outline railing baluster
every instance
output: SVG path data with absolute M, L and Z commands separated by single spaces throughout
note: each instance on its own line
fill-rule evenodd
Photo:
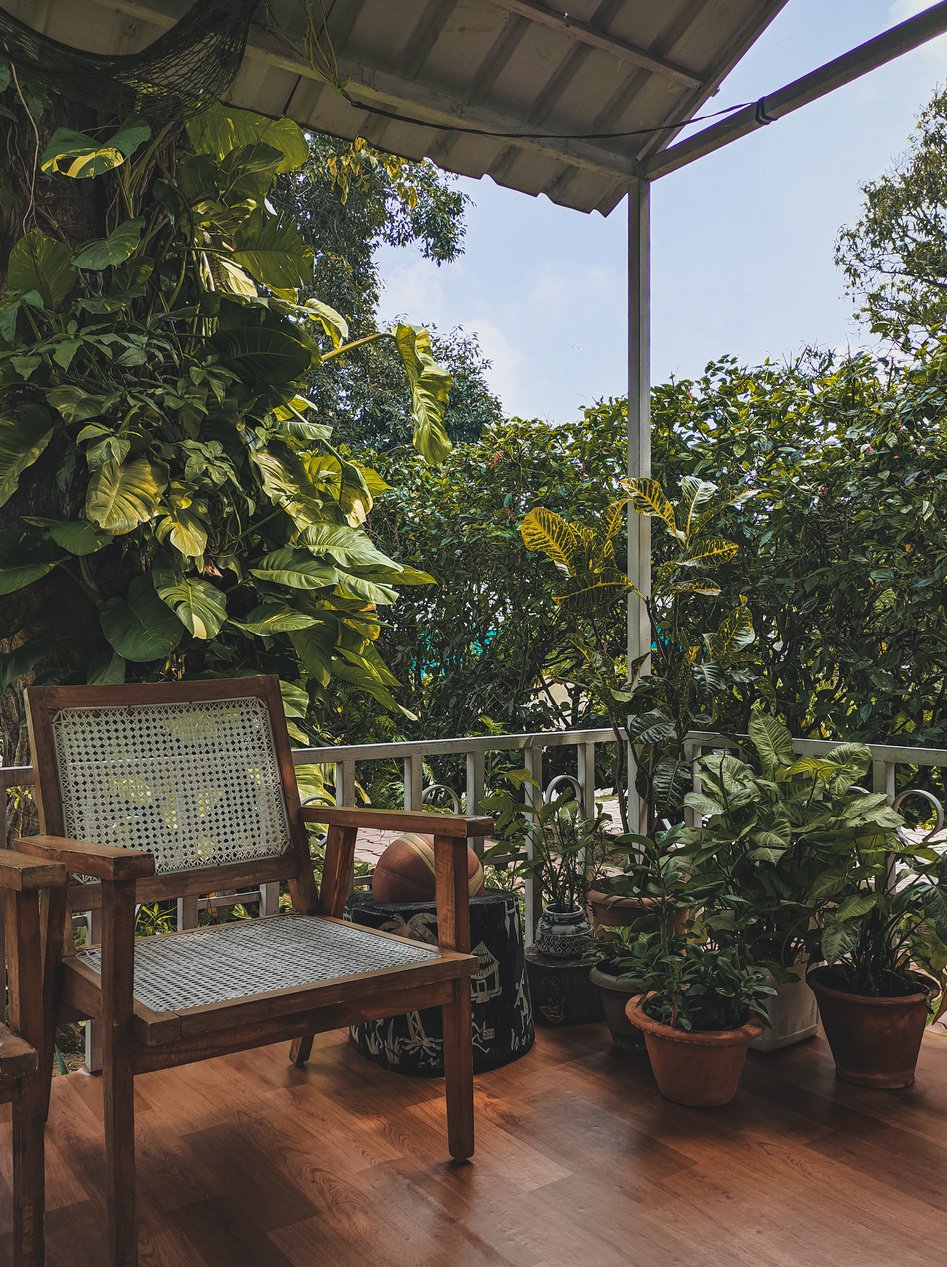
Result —
M 336 804 L 340 806 L 355 807 L 356 762 L 352 759 L 335 760 L 335 776 Z
M 471 751 L 466 754 L 466 812 L 469 817 L 480 813 L 480 805 L 485 795 L 485 766 L 486 754 L 481 751 Z M 474 848 L 478 855 L 482 855 L 485 843 L 483 838 L 468 838 L 468 846 Z
M 592 818 L 596 815 L 595 792 L 596 743 L 592 741 L 580 743 L 577 747 L 577 777 L 581 789 L 580 804 L 580 812 L 583 818 Z
M 526 811 L 527 817 L 533 818 L 535 809 L 542 801 L 542 779 L 543 749 L 537 745 L 524 749 L 524 769 L 535 785 L 529 783 L 525 788 Z M 536 924 L 542 907 L 542 889 L 540 876 L 528 876 L 525 881 L 524 904 L 525 944 L 530 945 L 534 942 Z M 531 843 L 527 847 L 527 856 L 532 857 L 533 849 Z
M 703 752 L 702 744 L 695 742 L 688 742 L 685 747 L 685 751 L 689 751 L 691 768 L 692 787 L 695 792 L 701 792 L 701 782 L 698 764 Z M 702 816 L 696 811 L 690 808 L 685 808 L 685 822 L 688 827 L 695 828 L 700 826 Z
M 422 804 L 423 780 L 423 757 L 418 754 L 410 754 L 403 759 L 404 783 L 404 810 L 409 811 L 420 811 Z

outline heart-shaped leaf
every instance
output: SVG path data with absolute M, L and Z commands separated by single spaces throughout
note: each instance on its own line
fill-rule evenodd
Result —
M 25 404 L 8 414 L 0 417 L 0 506 L 4 505 L 17 489 L 20 475 L 37 460 L 46 447 L 53 433 L 52 418 L 48 410 L 37 404 Z
M 104 634 L 115 651 L 125 659 L 140 663 L 165 659 L 177 646 L 185 634 L 182 622 L 159 597 L 150 576 L 141 574 L 132 581 L 126 598 L 114 598 L 105 603 L 100 614 L 100 621 Z
M 120 264 L 129 258 L 138 246 L 145 221 L 143 216 L 124 221 L 107 238 L 90 241 L 83 246 L 73 260 L 73 267 L 97 271 Z
M 72 253 L 65 244 L 34 229 L 19 239 L 10 250 L 7 273 L 7 286 L 12 291 L 25 293 L 38 291 L 46 308 L 55 310 L 60 307 L 76 283 L 77 275 L 72 265 Z
M 149 521 L 156 513 L 160 495 L 167 483 L 167 473 L 164 467 L 142 455 L 124 464 L 111 460 L 107 461 L 94 472 L 87 489 L 86 512 L 88 518 L 113 535 L 120 535 L 133 531 L 138 525 Z

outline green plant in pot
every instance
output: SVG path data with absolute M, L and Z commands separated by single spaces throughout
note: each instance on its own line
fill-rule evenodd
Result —
M 808 962 L 820 959 L 814 896 L 828 871 L 836 865 L 839 850 L 851 850 L 864 833 L 884 832 L 892 814 L 882 799 L 868 798 L 855 785 L 871 761 L 868 749 L 860 745 L 840 745 L 815 765 L 810 758 L 797 759 L 788 729 L 757 707 L 749 720 L 749 759 L 743 759 L 730 752 L 714 752 L 697 765 L 702 790 L 685 795 L 685 805 L 704 817 L 702 827 L 680 829 L 677 837 L 695 877 L 722 883 L 744 899 L 744 933 L 752 959 L 770 970 L 779 993 L 771 1006 L 772 1026 L 753 1045 L 763 1050 L 771 1050 L 813 1035 L 818 1027 L 816 1001 L 804 980 Z
M 839 853 L 837 865 L 826 870 L 817 887 L 822 928 L 821 948 L 825 966 L 811 970 L 807 978 L 817 998 L 826 1036 L 832 1049 L 838 1078 L 874 1088 L 898 1088 L 912 1085 L 925 1024 L 947 1012 L 947 856 L 907 837 L 898 814 L 886 806 L 885 829 L 860 836 L 851 850 Z M 882 810 L 883 795 L 874 793 L 870 798 Z M 935 1015 L 934 1000 L 939 993 L 942 1001 Z
M 628 905 L 606 907 L 605 919 L 624 916 L 623 923 L 601 923 L 594 929 L 598 960 L 590 971 L 590 981 L 600 994 L 604 1017 L 611 1033 L 613 1044 L 617 1050 L 644 1053 L 644 1041 L 641 1031 L 628 1020 L 625 1010 L 629 999 L 643 991 L 644 982 L 636 973 L 635 949 L 641 936 L 666 928 L 672 934 L 683 934 L 692 912 L 692 897 L 687 888 L 687 874 L 681 852 L 668 847 L 666 842 L 671 833 L 663 833 L 654 838 L 630 834 L 621 839 L 631 848 L 628 868 L 620 875 L 611 878 L 611 897 Z M 589 892 L 590 906 L 595 890 Z
M 614 842 L 609 832 L 609 820 L 598 805 L 596 816 L 584 818 L 571 779 L 566 780 L 568 787 L 545 799 L 538 784 L 523 772 L 512 771 L 503 776 L 513 789 L 502 789 L 481 801 L 482 809 L 494 817 L 497 844 L 483 855 L 485 864 L 512 852 L 524 854 L 515 863 L 516 873 L 526 879 L 539 878 L 544 906 L 536 927 L 536 945 L 540 953 L 565 960 L 586 957 L 592 948 L 592 928 L 586 911 L 587 893 L 600 874 Z M 529 789 L 531 803 L 527 806 L 514 794 L 516 789 Z
M 631 928 L 621 929 L 617 941 L 604 943 L 602 968 L 613 976 L 615 988 L 624 985 L 631 993 L 625 1004 L 625 1020 L 642 1035 L 661 1095 L 678 1103 L 702 1107 L 727 1103 L 735 1096 L 749 1043 L 762 1032 L 768 1019 L 767 1002 L 776 994 L 765 969 L 754 960 L 749 937 L 748 905 L 725 873 L 695 872 L 679 840 L 683 828 L 676 827 L 655 838 L 637 837 L 629 881 L 652 898 L 656 927 L 650 931 Z
M 641 991 L 630 999 L 625 1010 L 629 1021 L 643 1033 L 648 1055 L 661 1095 L 674 1102 L 698 1108 L 728 1104 L 736 1094 L 750 1042 L 762 1033 L 768 1021 L 767 1003 L 776 994 L 764 969 L 748 960 L 745 945 L 738 936 L 723 935 L 711 925 L 697 938 L 665 931 L 638 934 L 628 941 L 624 962 L 630 975 L 641 981 Z

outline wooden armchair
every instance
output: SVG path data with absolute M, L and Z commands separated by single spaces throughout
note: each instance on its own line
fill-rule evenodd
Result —
M 4 906 L 6 955 L 9 977 L 9 1026 L 0 1023 L 0 1103 L 13 1103 L 13 1267 L 42 1267 L 44 1260 L 44 1209 L 45 1199 L 44 1128 L 48 1087 L 53 1055 L 50 979 L 44 976 L 44 963 L 50 964 L 59 957 L 65 901 L 66 870 L 61 866 L 0 848 L 0 893 Z
M 73 910 L 101 909 L 102 944 L 64 955 L 58 977 L 57 1008 L 66 1015 L 93 1018 L 102 1026 L 107 1207 L 112 1267 L 136 1263 L 133 1078 L 136 1074 L 286 1040 L 295 1040 L 291 1056 L 305 1061 L 313 1033 L 437 1004 L 444 1014 L 448 1146 L 452 1157 L 465 1160 L 474 1151 L 469 979 L 479 963 L 470 953 L 466 838 L 490 833 L 490 819 L 300 806 L 277 678 L 119 686 L 28 689 L 27 708 L 43 834 L 17 843 L 28 854 L 65 863 L 75 880 L 68 892 Z M 341 919 L 352 879 L 358 826 L 434 831 L 440 938 L 437 949 L 347 923 Z M 134 940 L 136 904 L 276 881 L 287 881 L 293 912 Z M 322 889 L 317 891 L 304 827 L 306 820 L 329 824 Z

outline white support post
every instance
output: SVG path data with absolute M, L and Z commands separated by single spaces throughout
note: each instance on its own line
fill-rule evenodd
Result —
M 650 401 L 651 383 L 650 348 L 650 184 L 644 179 L 633 179 L 629 189 L 628 278 L 629 286 L 628 313 L 629 375 L 627 422 L 628 477 L 651 477 Z M 651 571 L 651 543 L 650 520 L 628 507 L 628 574 L 643 595 L 650 593 Z M 628 666 L 651 649 L 651 629 L 644 606 L 634 594 L 630 594 L 628 609 Z M 633 756 L 628 746 L 628 819 L 631 830 L 644 830 L 643 807 L 634 785 Z

